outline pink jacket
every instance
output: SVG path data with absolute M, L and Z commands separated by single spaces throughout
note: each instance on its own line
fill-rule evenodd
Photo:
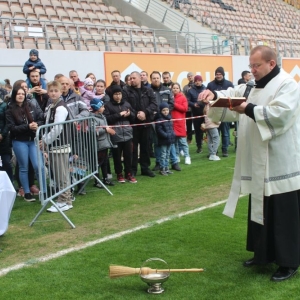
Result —
M 102 95 L 96 95 L 94 92 L 94 91 L 87 90 L 84 86 L 83 86 L 79 87 L 79 88 L 81 95 L 81 96 L 86 104 L 89 110 L 91 108 L 90 103 L 90 101 L 94 99 L 94 98 L 99 99 L 100 99 L 104 96 Z

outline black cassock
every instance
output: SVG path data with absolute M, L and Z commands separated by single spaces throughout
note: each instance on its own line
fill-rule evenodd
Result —
M 254 252 L 254 260 L 256 264 L 265 264 L 270 262 L 274 262 L 278 265 L 284 267 L 297 268 L 300 263 L 300 190 L 264 197 L 264 225 L 253 222 L 250 218 L 251 210 L 251 194 L 249 197 L 248 220 L 247 245 L 246 250 Z

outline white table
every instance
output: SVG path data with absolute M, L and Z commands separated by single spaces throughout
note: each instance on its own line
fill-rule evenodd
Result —
M 4 171 L 0 171 L 0 236 L 4 234 L 7 230 L 10 216 L 14 203 L 16 196 L 16 192 L 6 172 Z

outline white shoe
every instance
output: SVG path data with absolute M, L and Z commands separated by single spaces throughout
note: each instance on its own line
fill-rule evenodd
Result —
M 185 164 L 190 165 L 191 163 L 191 158 L 189 157 L 185 157 Z
M 184 156 L 184 151 L 182 149 L 180 152 L 181 157 L 182 156 Z
M 214 161 L 219 161 L 220 159 L 220 157 L 216 155 L 210 155 L 209 160 Z
M 177 163 L 180 163 L 180 157 L 178 155 L 177 159 Z
M 56 204 L 59 208 L 61 211 L 66 211 L 74 207 L 72 206 L 74 205 L 69 205 L 66 203 L 59 203 L 57 202 Z M 57 208 L 53 205 L 51 207 L 46 210 L 49 212 L 58 212 Z

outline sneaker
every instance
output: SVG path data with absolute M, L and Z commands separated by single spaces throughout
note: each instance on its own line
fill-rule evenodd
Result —
M 110 186 L 114 186 L 115 184 L 106 178 L 105 180 L 104 178 L 102 182 L 106 185 Z
M 228 157 L 228 153 L 227 152 L 223 152 L 222 155 L 224 157 Z
M 185 157 L 185 164 L 190 165 L 191 163 L 191 158 L 189 157 Z
M 101 189 L 104 187 L 98 182 L 95 182 L 93 186 L 98 188 Z
M 126 176 L 126 180 L 128 180 L 128 182 L 133 183 L 137 183 L 137 181 L 130 173 Z
M 198 147 L 196 151 L 198 153 L 202 153 L 202 147 Z
M 184 151 L 182 149 L 180 152 L 181 157 L 182 156 L 184 156 Z
M 209 160 L 212 161 L 219 161 L 220 159 L 220 157 L 216 155 L 210 155 Z
M 181 169 L 178 164 L 179 163 L 176 163 L 172 165 L 172 169 L 177 171 L 181 171 Z
M 30 188 L 30 191 L 32 195 L 39 195 L 39 189 L 36 185 L 32 185 Z
M 168 176 L 168 173 L 164 170 L 160 170 L 160 172 L 159 172 L 161 175 Z
M 149 168 L 148 170 L 142 171 L 141 170 L 141 175 L 145 176 L 154 177 L 155 177 L 155 175 Z
M 33 202 L 37 200 L 30 194 L 32 193 L 25 193 L 24 198 L 25 201 L 28 202 Z
M 59 208 L 61 211 L 66 211 L 74 207 L 72 206 L 74 205 L 69 205 L 66 203 L 59 203 L 57 202 L 56 204 Z M 53 205 L 51 207 L 46 210 L 49 212 L 58 212 L 57 208 Z
M 167 174 L 172 174 L 174 173 L 167 168 L 166 171 Z
M 157 162 L 155 166 L 152 170 L 153 171 L 159 171 L 160 170 L 160 166 Z
M 117 174 L 117 178 L 118 182 L 123 183 L 125 183 L 125 180 L 122 173 L 118 173 L 120 174 Z
M 16 195 L 23 197 L 24 197 L 25 193 L 23 188 L 21 186 L 18 191 L 18 194 Z
M 74 195 L 71 196 L 71 200 L 73 203 L 76 199 Z

